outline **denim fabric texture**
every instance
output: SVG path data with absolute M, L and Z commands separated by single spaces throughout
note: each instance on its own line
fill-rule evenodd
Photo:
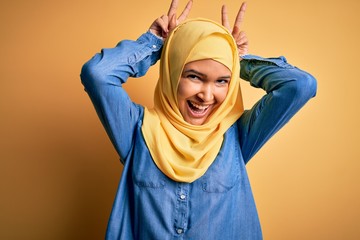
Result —
M 309 74 L 287 63 L 285 57 L 273 58 L 266 58 L 250 55 L 242 56 L 240 77 L 255 87 L 264 89 L 267 93 L 250 109 L 245 111 L 238 121 L 229 128 L 224 137 L 223 145 L 214 162 L 202 177 L 191 183 L 176 182 L 166 177 L 155 165 L 144 140 L 141 130 L 144 111 L 143 106 L 133 103 L 121 85 L 131 77 L 139 77 L 144 75 L 150 67 L 160 59 L 163 41 L 148 32 L 135 41 L 123 40 L 114 48 L 102 50 L 84 65 L 81 74 L 82 82 L 94 105 L 98 115 L 124 165 L 122 175 L 107 228 L 106 239 L 146 239 L 166 240 L 170 239 L 217 240 L 255 240 L 262 239 L 261 228 L 245 165 L 264 144 L 311 98 L 315 96 L 317 87 L 316 80 Z M 139 91 L 147 90 L 139 86 Z

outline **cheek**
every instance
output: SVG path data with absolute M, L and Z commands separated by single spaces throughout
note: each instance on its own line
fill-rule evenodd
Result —
M 181 79 L 178 86 L 177 95 L 178 101 L 189 97 L 193 94 L 194 90 L 194 88 L 190 82 L 183 79 Z
M 184 104 L 185 106 L 186 90 L 184 89 L 184 85 L 181 80 L 180 80 L 177 91 L 177 105 L 181 113 L 183 114 Z
M 217 100 L 220 105 L 225 99 L 227 95 L 228 91 L 228 87 L 224 88 L 222 88 L 218 89 L 217 94 Z
M 179 84 L 177 91 L 177 97 L 178 101 L 183 98 L 184 94 L 185 90 L 184 92 L 183 85 Z

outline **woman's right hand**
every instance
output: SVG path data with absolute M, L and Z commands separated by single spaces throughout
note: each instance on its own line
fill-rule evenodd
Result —
M 180 23 L 186 19 L 191 9 L 192 5 L 192 0 L 189 0 L 185 8 L 179 17 L 180 18 L 176 18 L 176 13 L 178 5 L 179 0 L 172 0 L 170 7 L 168 11 L 167 15 L 163 15 L 155 20 L 150 27 L 149 30 L 154 34 L 165 39 L 166 38 L 167 38 L 170 32 Z

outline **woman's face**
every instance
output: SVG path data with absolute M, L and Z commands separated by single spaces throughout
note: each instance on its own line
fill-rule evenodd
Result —
M 204 124 L 210 115 L 219 107 L 226 97 L 231 77 L 231 71 L 224 65 L 216 61 L 209 59 L 201 60 L 188 63 L 185 65 L 179 82 L 177 95 L 178 107 L 185 121 L 194 125 L 200 125 Z

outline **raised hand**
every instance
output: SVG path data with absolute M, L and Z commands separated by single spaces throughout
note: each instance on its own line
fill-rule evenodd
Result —
M 231 29 L 228 18 L 227 9 L 225 5 L 222 6 L 222 14 L 221 12 L 222 18 L 222 25 L 228 29 L 232 34 L 236 42 L 238 49 L 239 57 L 244 55 L 248 53 L 248 51 L 249 43 L 247 38 L 245 32 L 240 30 L 240 26 L 243 20 L 246 8 L 246 2 L 243 2 L 240 8 L 236 17 L 233 29 Z
M 168 11 L 167 15 L 163 15 L 155 20 L 149 28 L 152 33 L 160 37 L 166 38 L 171 31 L 180 23 L 186 19 L 191 9 L 192 5 L 192 0 L 189 0 L 185 8 L 179 17 L 180 18 L 176 18 L 176 10 L 177 12 L 178 4 L 179 0 L 172 0 L 170 7 Z

